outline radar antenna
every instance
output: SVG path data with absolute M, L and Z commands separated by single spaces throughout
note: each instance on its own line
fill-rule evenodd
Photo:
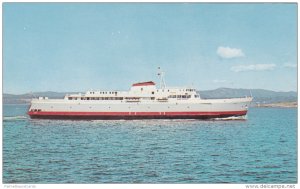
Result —
M 164 74 L 166 74 L 160 69 L 162 68 L 158 67 L 158 76 L 160 80 L 160 89 L 164 89 L 166 86 L 164 78 Z

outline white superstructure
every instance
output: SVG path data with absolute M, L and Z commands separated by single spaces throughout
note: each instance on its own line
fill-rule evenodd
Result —
M 161 87 L 157 88 L 154 82 L 150 81 L 146 82 L 136 83 L 132 85 L 129 91 L 88 91 L 84 94 L 75 94 L 67 95 L 62 99 L 50 99 L 41 97 L 37 99 L 33 99 L 28 113 L 31 118 L 68 119 L 154 119 L 158 118 L 163 119 L 172 119 L 176 118 L 183 119 L 187 118 L 198 119 L 238 116 L 246 115 L 249 105 L 253 98 L 251 97 L 224 99 L 202 99 L 196 89 L 190 87 L 182 88 L 174 88 L 166 87 L 163 77 L 163 72 L 159 73 L 161 81 Z

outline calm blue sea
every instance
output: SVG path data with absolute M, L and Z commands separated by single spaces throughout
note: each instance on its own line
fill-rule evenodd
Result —
M 188 120 L 150 120 L 128 121 L 70 121 L 48 120 L 31 120 L 26 116 L 27 105 L 4 105 L 3 130 L 3 183 L 10 183 L 160 183 L 297 183 L 297 108 L 250 108 L 247 121 L 210 121 Z

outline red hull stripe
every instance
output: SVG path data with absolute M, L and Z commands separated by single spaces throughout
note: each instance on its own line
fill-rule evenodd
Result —
M 44 112 L 46 111 L 36 112 L 28 112 L 28 115 L 33 116 L 229 116 L 233 116 L 246 115 L 247 111 L 246 110 L 244 111 L 233 111 L 213 112 L 56 112 L 52 111 Z

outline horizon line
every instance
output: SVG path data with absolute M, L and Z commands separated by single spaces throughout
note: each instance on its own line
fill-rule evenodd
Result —
M 89 90 L 85 91 L 53 91 L 49 90 L 47 91 L 39 91 L 31 92 L 33 91 L 28 92 L 18 93 L 14 93 L 6 92 L 2 91 L 2 96 L 3 94 L 18 95 L 23 95 L 33 93 L 43 93 L 47 92 L 62 93 L 66 93 L 64 94 L 71 93 L 84 93 L 88 91 Z M 275 90 L 259 88 L 238 88 L 224 87 L 220 87 L 218 88 L 213 89 L 197 90 L 198 91 L 211 91 L 219 89 L 232 89 L 249 90 L 265 90 L 275 92 L 286 92 L 286 93 L 290 92 L 294 92 L 298 93 L 298 90 L 294 91 L 294 90 L 285 91 Z M 122 90 L 104 90 L 107 91 L 124 91 Z M 96 89 L 95 91 L 97 91 Z

